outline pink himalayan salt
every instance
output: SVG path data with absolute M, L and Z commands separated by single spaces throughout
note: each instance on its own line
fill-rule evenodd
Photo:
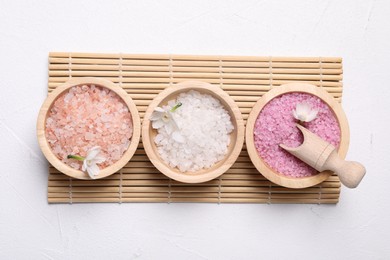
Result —
M 340 129 L 336 118 L 332 111 L 327 104 L 317 97 L 309 94 L 301 93 L 287 93 L 273 99 L 264 106 L 255 123 L 254 134 L 255 146 L 259 154 L 266 164 L 280 174 L 290 177 L 305 177 L 314 175 L 318 173 L 316 170 L 282 149 L 278 144 L 284 144 L 291 147 L 297 147 L 303 142 L 303 138 L 302 134 L 296 126 L 297 121 L 293 116 L 292 112 L 298 103 L 306 102 L 313 108 L 319 111 L 316 118 L 314 120 L 304 124 L 305 127 L 323 139 L 338 147 L 340 140 Z
M 82 162 L 72 159 L 67 159 L 68 154 L 79 155 L 85 157 L 89 149 L 95 146 L 101 146 L 101 155 L 107 160 L 99 165 L 100 169 L 107 167 L 118 161 L 129 146 L 133 130 L 131 115 L 128 108 L 122 99 L 114 92 L 108 89 L 92 85 L 79 85 L 71 88 L 60 96 L 54 103 L 50 111 L 46 120 L 46 138 L 52 150 L 56 156 L 66 164 L 76 169 L 81 169 Z

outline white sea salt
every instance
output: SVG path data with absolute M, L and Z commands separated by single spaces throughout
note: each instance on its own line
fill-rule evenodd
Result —
M 230 134 L 234 128 L 228 112 L 217 99 L 207 94 L 202 94 L 197 91 L 192 90 L 185 93 L 181 93 L 176 100 L 172 100 L 168 102 L 168 107 L 174 107 L 179 101 L 183 105 L 172 114 L 174 119 L 178 126 L 178 131 L 182 138 L 181 140 L 174 140 L 172 134 L 168 134 L 164 127 L 159 128 L 155 140 L 159 154 L 164 161 L 171 167 L 177 167 L 182 173 L 187 171 L 194 172 L 203 169 L 209 168 L 224 158 L 227 153 L 230 142 Z

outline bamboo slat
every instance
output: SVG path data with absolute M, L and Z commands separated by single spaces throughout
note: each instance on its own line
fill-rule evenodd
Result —
M 316 85 L 325 89 L 337 100 L 341 102 L 343 86 L 342 81 L 342 59 L 335 57 L 278 57 L 234 56 L 208 56 L 151 54 L 55 53 L 49 53 L 49 74 L 48 89 L 49 93 L 70 78 L 89 76 L 106 78 L 121 86 L 134 100 L 142 118 L 150 101 L 164 89 L 175 83 L 187 80 L 202 80 L 221 87 L 236 101 L 245 120 L 256 101 L 269 90 L 282 84 L 299 81 Z M 148 203 L 177 203 L 181 202 L 212 203 L 297 203 L 334 204 L 338 202 L 340 193 L 340 183 L 337 176 L 332 176 L 319 185 L 303 189 L 290 189 L 278 186 L 265 179 L 254 167 L 249 158 L 245 146 L 235 164 L 219 178 L 200 184 L 186 184 L 171 180 L 154 168 L 148 159 L 141 142 L 131 161 L 119 172 L 104 179 L 89 181 L 72 179 L 50 166 L 48 181 L 48 203 L 127 203 L 141 202 Z

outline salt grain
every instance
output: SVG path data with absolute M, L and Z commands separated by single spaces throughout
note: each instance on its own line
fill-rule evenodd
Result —
M 303 142 L 303 138 L 302 134 L 296 126 L 297 121 L 293 116 L 292 112 L 298 103 L 306 102 L 314 109 L 318 110 L 317 116 L 314 120 L 303 124 L 307 129 L 316 134 L 336 147 L 339 145 L 341 136 L 339 124 L 332 111 L 327 104 L 317 97 L 309 94 L 301 93 L 288 93 L 275 98 L 266 104 L 260 113 L 255 123 L 254 134 L 255 147 L 262 158 L 270 167 L 281 174 L 291 177 L 305 177 L 314 175 L 318 173 L 317 171 L 279 147 L 279 144 L 284 144 L 291 147 L 297 147 Z
M 191 90 L 191 91 L 179 94 L 176 100 L 172 100 L 168 102 L 168 107 L 174 107 L 179 101 L 183 105 L 172 113 L 174 119 L 178 126 L 178 131 L 182 137 L 182 140 L 174 140 L 166 131 L 164 127 L 159 128 L 155 140 L 160 157 L 171 167 L 176 167 L 182 172 L 194 172 L 203 169 L 209 168 L 224 158 L 227 153 L 230 142 L 230 134 L 234 128 L 229 114 L 219 101 L 210 95 Z
M 127 108 L 122 99 L 115 93 L 107 89 L 93 85 L 82 85 L 70 88 L 69 91 L 61 95 L 54 103 L 50 111 L 46 120 L 46 138 L 54 154 L 65 163 L 75 169 L 80 169 L 82 163 L 73 159 L 67 159 L 67 155 L 72 154 L 79 155 L 85 157 L 89 149 L 95 146 L 101 146 L 101 156 L 107 159 L 98 166 L 102 169 L 111 165 L 121 158 L 123 154 L 128 148 L 133 129 L 131 115 L 128 109 L 120 109 L 125 106 Z

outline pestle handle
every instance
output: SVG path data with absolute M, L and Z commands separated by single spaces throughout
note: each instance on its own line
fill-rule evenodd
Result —
M 327 169 L 333 171 L 338 175 L 341 182 L 347 187 L 352 188 L 356 188 L 359 184 L 364 176 L 366 172 L 365 167 L 361 164 L 357 162 L 353 161 L 345 161 L 339 157 L 336 150 L 333 150 L 321 169 Z

